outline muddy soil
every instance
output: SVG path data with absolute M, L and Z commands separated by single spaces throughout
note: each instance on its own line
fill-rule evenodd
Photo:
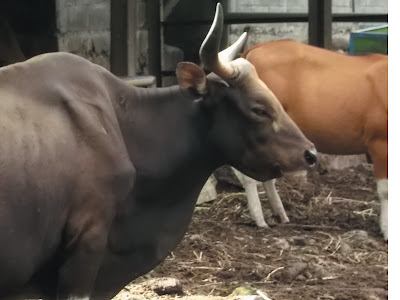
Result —
M 183 240 L 164 262 L 148 274 L 136 280 L 122 291 L 116 298 L 121 299 L 175 299 L 183 297 L 189 299 L 232 299 L 235 290 L 244 288 L 252 294 L 261 295 L 258 299 L 287 300 L 310 299 L 359 300 L 388 299 L 388 249 L 380 234 L 378 220 L 379 204 L 371 165 L 363 164 L 358 166 L 336 171 L 309 174 L 307 183 L 299 183 L 290 178 L 282 178 L 277 181 L 277 187 L 291 222 L 290 224 L 279 224 L 279 220 L 271 214 L 270 206 L 260 186 L 260 194 L 267 222 L 273 225 L 271 230 L 257 228 L 249 215 L 244 192 L 227 192 L 220 194 L 216 200 L 197 207 L 189 229 Z M 159 296 L 145 284 L 148 280 L 161 277 L 173 277 L 181 282 L 183 291 L 177 294 Z

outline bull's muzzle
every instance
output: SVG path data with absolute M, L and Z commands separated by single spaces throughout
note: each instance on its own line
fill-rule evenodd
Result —
M 317 164 L 318 160 L 317 155 L 317 151 L 314 149 L 310 149 L 312 150 L 305 150 L 304 155 L 305 160 L 307 164 L 311 167 L 313 167 Z

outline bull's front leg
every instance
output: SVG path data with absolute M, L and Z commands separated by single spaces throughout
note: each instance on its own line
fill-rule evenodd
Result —
M 68 217 L 67 223 L 64 234 L 65 259 L 59 271 L 59 276 L 57 294 L 57 299 L 67 300 L 84 299 L 92 299 L 91 295 L 100 269 L 103 263 L 103 260 L 108 251 L 109 235 L 110 230 L 118 209 L 123 210 L 126 203 L 130 203 L 130 197 L 133 187 L 135 173 L 133 167 L 128 165 L 127 171 L 117 172 L 111 176 L 109 181 L 104 180 L 102 184 L 94 184 L 95 190 L 89 191 L 84 189 L 79 201 L 75 200 Z M 91 182 L 88 180 L 82 180 L 83 183 Z M 95 300 L 101 298 L 92 298 Z
M 64 264 L 60 267 L 57 291 L 57 299 L 67 300 L 84 299 L 89 299 L 104 255 L 107 244 L 107 238 L 110 225 L 110 217 L 104 217 L 94 216 L 86 217 L 79 214 L 75 217 L 79 219 L 77 220 L 73 217 L 77 221 L 72 220 L 70 226 L 67 230 L 68 241 L 66 247 L 66 256 Z

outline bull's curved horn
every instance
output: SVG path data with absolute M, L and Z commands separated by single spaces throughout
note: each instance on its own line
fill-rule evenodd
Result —
M 232 68 L 230 64 L 219 59 L 218 54 L 222 35 L 223 27 L 223 14 L 222 7 L 219 2 L 216 7 L 216 11 L 214 19 L 210 29 L 200 48 L 199 54 L 202 62 L 206 68 L 220 76 L 227 79 L 232 77 L 234 73 Z
M 248 34 L 247 32 L 243 32 L 243 33 L 236 42 L 224 50 L 220 52 L 219 53 L 219 59 L 225 62 L 228 62 L 234 60 L 238 54 L 242 51 L 247 41 Z

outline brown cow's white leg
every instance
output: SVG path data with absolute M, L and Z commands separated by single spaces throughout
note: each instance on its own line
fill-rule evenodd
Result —
M 232 168 L 241 183 L 244 187 L 248 202 L 248 206 L 250 214 L 253 219 L 256 223 L 258 227 L 270 228 L 266 222 L 265 222 L 262 210 L 260 199 L 258 194 L 257 185 L 257 181 L 243 174 L 236 169 Z
M 381 206 L 380 219 L 380 228 L 385 240 L 388 240 L 388 180 L 386 179 L 379 179 L 381 180 L 377 180 L 377 191 L 380 201 Z
M 217 198 L 217 193 L 216 188 L 217 180 L 214 175 L 211 175 L 206 182 L 203 187 L 197 200 L 197 204 L 200 204 L 214 200 Z
M 250 214 L 257 225 L 259 227 L 270 228 L 267 224 L 264 219 L 263 213 L 259 196 L 257 186 L 257 181 L 254 180 L 246 176 L 247 177 L 243 185 L 245 190 L 248 201 L 248 206 Z
M 276 181 L 277 180 L 273 179 L 262 183 L 264 187 L 267 196 L 271 204 L 272 209 L 275 214 L 279 215 L 281 222 L 282 223 L 286 223 L 290 222 L 289 218 L 287 216 L 280 197 L 276 189 L 275 184 Z
M 385 240 L 388 240 L 388 175 L 388 144 L 387 139 L 374 139 L 369 145 L 368 151 L 371 157 L 373 164 L 376 178 L 377 186 L 377 191 L 381 206 L 380 219 L 380 228 L 382 233 Z

